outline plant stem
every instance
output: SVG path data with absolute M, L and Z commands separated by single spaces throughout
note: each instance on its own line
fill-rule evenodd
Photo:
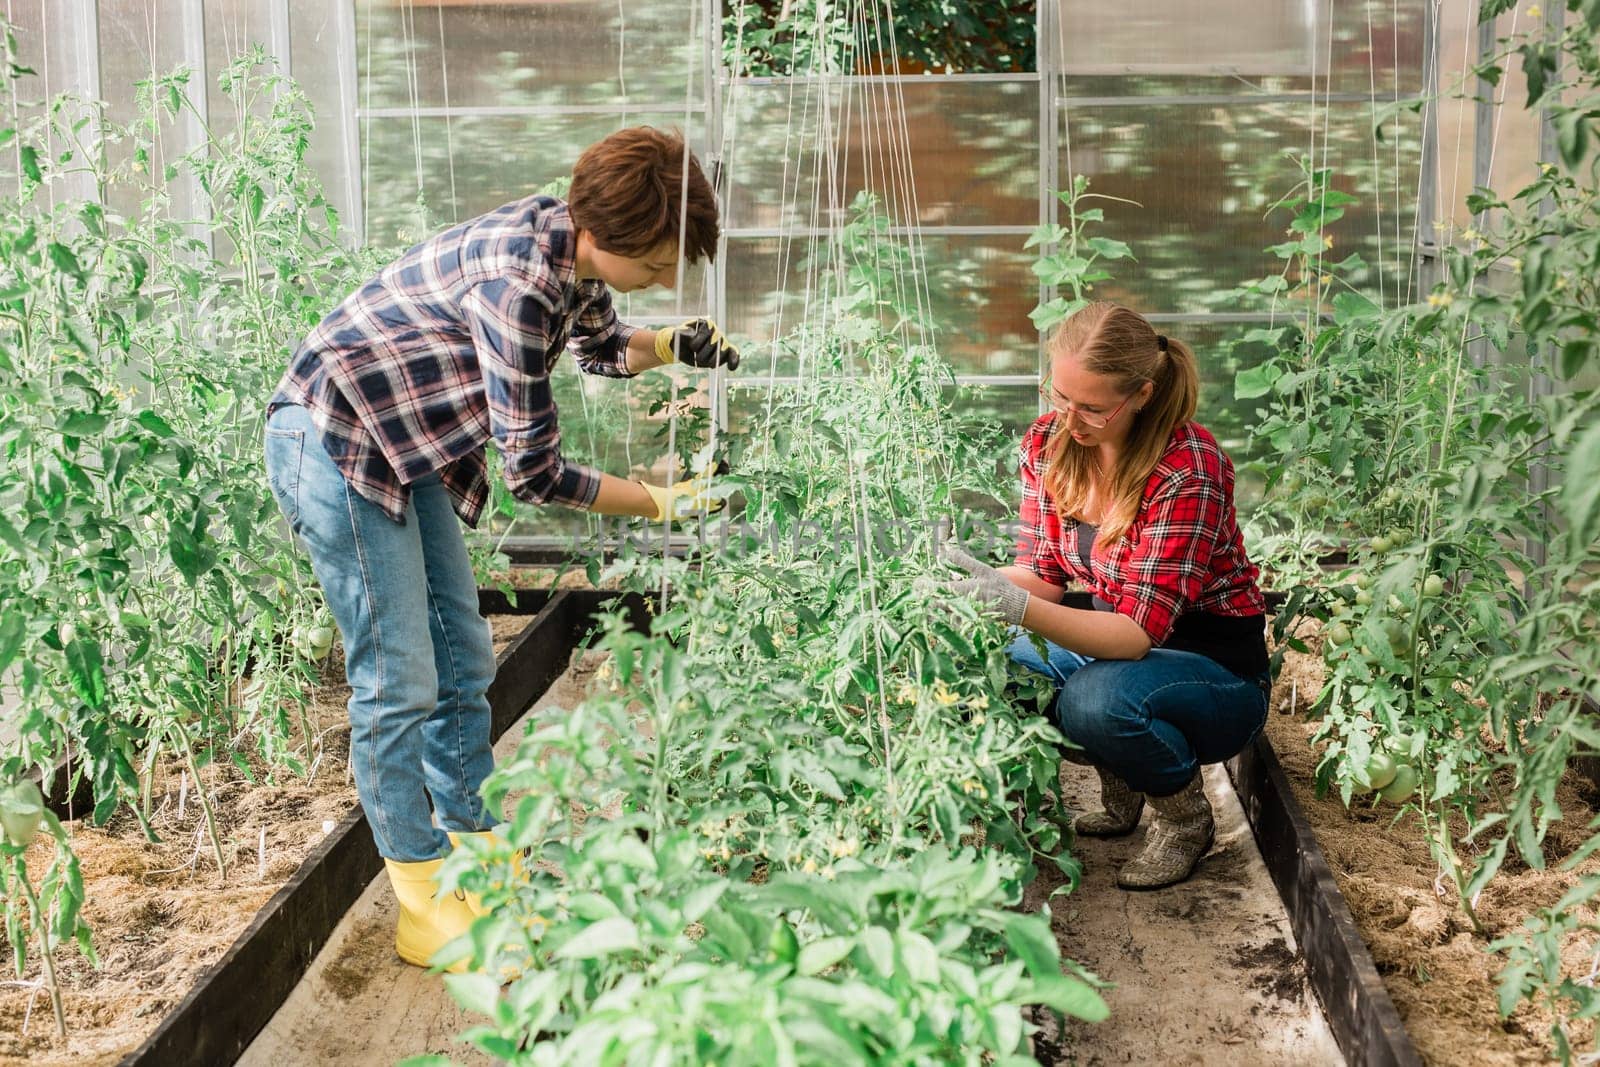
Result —
M 202 807 L 220 874 L 225 877 L 227 872 L 226 865 L 218 834 L 214 810 L 207 792 L 204 787 L 194 756 L 192 745 L 181 722 L 175 720 L 171 726 L 178 734 L 183 749 L 185 760 L 196 785 L 196 795 Z
M 53 954 L 44 912 L 28 878 L 24 859 L 19 880 L 30 907 L 40 941 L 42 966 L 49 989 L 58 1036 L 63 1039 L 67 1036 L 60 988 L 55 972 Z

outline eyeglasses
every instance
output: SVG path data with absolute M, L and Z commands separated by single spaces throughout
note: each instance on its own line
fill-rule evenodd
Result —
M 1071 402 L 1060 397 L 1049 383 L 1040 383 L 1039 394 L 1050 407 L 1060 416 L 1076 415 L 1080 422 L 1091 429 L 1102 429 L 1110 424 L 1132 398 L 1134 394 L 1129 394 L 1110 414 L 1102 415 L 1088 412 Z

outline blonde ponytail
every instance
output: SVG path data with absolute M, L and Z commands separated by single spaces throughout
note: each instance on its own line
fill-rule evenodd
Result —
M 1120 392 L 1131 394 L 1148 381 L 1154 390 L 1143 406 L 1135 411 L 1126 444 L 1110 477 L 1110 499 L 1096 541 L 1107 546 L 1120 539 L 1137 516 L 1148 477 L 1164 454 L 1174 430 L 1194 419 L 1199 389 L 1197 358 L 1184 341 L 1162 335 L 1141 315 L 1117 304 L 1097 301 L 1082 308 L 1060 326 L 1048 344 L 1051 357 L 1069 351 L 1076 354 L 1087 371 L 1112 378 Z M 1044 484 L 1062 515 L 1081 517 L 1093 490 L 1094 463 L 1090 450 L 1074 442 L 1068 433 L 1057 433 L 1046 459 Z

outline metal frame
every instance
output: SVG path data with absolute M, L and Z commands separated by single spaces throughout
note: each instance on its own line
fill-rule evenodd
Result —
M 1556 382 L 1546 370 L 1554 355 L 1553 346 L 1545 345 L 1530 369 L 1528 387 L 1531 398 L 1554 395 Z M 1550 108 L 1546 106 L 1540 110 L 1539 153 L 1542 160 L 1559 156 L 1558 139 Z M 1551 3 L 1543 12 L 1543 32 L 1546 43 L 1559 39 L 1564 29 L 1564 4 Z M 1536 457 L 1530 468 L 1530 491 L 1540 495 L 1551 487 L 1550 468 L 1542 458 Z M 1526 551 L 1536 565 L 1544 565 L 1547 557 L 1547 543 L 1528 537 L 1525 541 Z M 1538 207 L 1542 219 L 1554 209 L 1548 196 Z M 1557 69 L 1556 80 L 1563 78 L 1564 71 Z M 1555 239 L 1546 237 L 1547 244 Z
M 1046 0 L 1037 5 L 1038 60 L 1036 72 L 984 74 L 809 75 L 796 78 L 754 77 L 736 79 L 739 85 L 821 84 L 842 86 L 952 82 L 1037 85 L 1039 96 L 1038 216 L 1036 224 L 894 226 L 890 234 L 1015 238 L 1029 236 L 1036 226 L 1058 221 L 1061 154 L 1071 109 L 1179 106 L 1239 106 L 1306 101 L 1359 104 L 1371 102 L 1368 93 L 1291 92 L 1114 97 L 1063 93 L 1058 31 L 1059 0 Z M 604 115 L 624 110 L 621 105 L 465 106 L 406 108 L 360 106 L 355 0 L 338 0 L 334 31 L 340 90 L 343 175 L 330 176 L 329 186 L 340 184 L 352 232 L 366 238 L 361 123 L 390 118 L 573 115 Z M 704 91 L 686 110 L 705 117 L 713 171 L 721 171 L 721 106 L 736 84 L 721 64 L 721 0 L 700 0 L 707 31 L 702 67 Z M 1429 228 L 1435 213 L 1438 162 L 1437 113 L 1431 106 L 1423 113 L 1423 153 L 1415 245 L 1424 269 L 1432 263 L 1435 250 Z M 66 0 L 83 60 L 78 82 L 89 92 L 99 91 L 98 0 Z M 176 0 L 182 21 L 184 58 L 198 72 L 198 85 L 209 85 L 204 29 L 206 0 Z M 286 72 L 292 72 L 290 0 L 259 0 L 267 5 L 272 43 Z M 1440 0 L 1424 0 L 1424 94 L 1435 92 L 1438 84 L 1437 25 Z M 1155 322 L 1244 323 L 1271 321 L 1267 314 L 1157 312 L 1148 316 Z M 824 236 L 828 228 L 735 227 L 724 230 L 722 248 L 731 239 Z M 726 255 L 719 255 L 709 276 L 711 314 L 726 316 Z M 958 382 L 1007 386 L 1025 384 L 1018 375 L 959 375 Z M 1487 166 L 1487 140 L 1480 137 L 1474 147 L 1476 174 Z M 1550 4 L 1546 17 L 1547 33 L 1560 28 L 1560 4 Z M 718 389 L 715 404 L 725 426 L 727 389 Z M 1480 48 L 1492 45 L 1493 27 L 1480 32 Z M 1487 106 L 1480 105 L 1479 127 L 1493 118 Z M 1038 298 L 1043 302 L 1055 295 L 1041 283 Z M 186 136 L 199 137 L 198 122 L 191 120 Z M 203 117 L 207 102 L 203 91 L 195 102 Z M 1548 379 L 1540 379 L 1534 388 L 1549 389 Z M 1042 368 L 1045 346 L 1040 338 L 1039 357 Z M 679 111 L 677 105 L 650 110 Z

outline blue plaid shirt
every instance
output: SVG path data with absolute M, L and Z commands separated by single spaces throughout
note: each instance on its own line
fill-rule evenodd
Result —
M 599 472 L 563 460 L 549 375 L 564 348 L 571 347 L 582 371 L 613 377 L 630 377 L 625 360 L 629 338 L 638 330 L 618 321 L 605 283 L 575 279 L 576 232 L 564 201 L 534 195 L 458 225 L 409 250 L 340 304 L 301 342 L 267 409 L 293 403 L 307 407 L 324 447 L 356 492 L 402 522 L 411 483 L 437 470 L 462 521 L 476 527 L 488 497 L 484 446 L 492 437 L 503 451 L 505 480 L 516 497 L 532 502 L 589 507 L 599 488 Z

